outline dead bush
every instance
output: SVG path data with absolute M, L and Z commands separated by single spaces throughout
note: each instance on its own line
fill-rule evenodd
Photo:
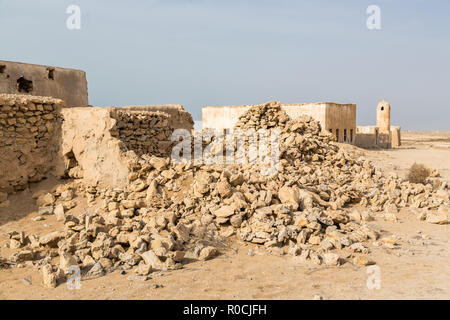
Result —
M 425 184 L 426 179 L 430 176 L 431 170 L 425 166 L 426 165 L 414 163 L 410 168 L 408 173 L 407 180 L 412 183 L 420 183 Z

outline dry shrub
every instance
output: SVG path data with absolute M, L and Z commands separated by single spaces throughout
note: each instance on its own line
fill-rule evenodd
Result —
M 410 168 L 408 173 L 407 180 L 412 183 L 420 183 L 425 184 L 426 179 L 430 176 L 431 170 L 422 164 L 420 164 L 414 163 Z

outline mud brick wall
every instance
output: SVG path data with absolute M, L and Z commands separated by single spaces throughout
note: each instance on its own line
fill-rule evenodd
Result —
M 169 126 L 174 129 L 182 129 L 193 130 L 194 122 L 190 113 L 186 111 L 182 105 L 176 105 L 170 104 L 168 105 L 158 105 L 136 106 L 129 106 L 121 107 L 120 110 L 142 111 L 161 112 L 165 113 L 169 115 Z
M 37 182 L 44 178 L 53 168 L 57 159 L 60 142 L 60 128 L 61 122 L 60 111 L 65 105 L 62 100 L 51 98 L 26 95 L 0 94 L 0 191 L 10 192 L 26 188 L 29 182 Z
M 122 141 L 126 150 L 132 150 L 138 155 L 148 154 L 162 157 L 166 157 L 170 156 L 171 150 L 173 145 L 171 138 L 174 128 L 169 125 L 169 115 L 163 112 L 141 111 L 115 109 L 111 113 L 111 117 L 117 120 L 116 126 L 111 131 L 112 136 Z

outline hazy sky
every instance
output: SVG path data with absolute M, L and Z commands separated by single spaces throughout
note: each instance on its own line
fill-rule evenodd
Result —
M 375 124 L 375 109 L 378 101 L 384 98 L 392 104 L 392 123 L 405 129 L 426 130 L 450 130 L 450 1 L 383 0 L 313 0 L 309 1 L 229 0 L 152 1 L 86 0 L 73 1 L 57 0 L 0 0 L 0 59 L 81 69 L 87 72 L 90 104 L 97 106 L 118 106 L 134 104 L 181 104 L 192 113 L 195 120 L 201 120 L 201 106 L 208 105 L 254 104 L 276 99 L 285 103 L 329 101 L 341 103 L 357 103 L 357 124 L 366 125 Z M 81 7 L 81 30 L 68 30 L 66 9 L 71 3 Z M 378 5 L 381 9 L 381 30 L 368 30 L 366 26 L 368 5 Z

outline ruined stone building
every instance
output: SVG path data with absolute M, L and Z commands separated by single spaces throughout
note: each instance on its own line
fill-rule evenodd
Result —
M 293 120 L 303 115 L 308 115 L 320 122 L 322 129 L 335 135 L 338 142 L 354 143 L 356 131 L 356 104 L 340 104 L 329 102 L 321 102 L 319 103 L 291 104 L 282 104 L 282 108 Z M 241 106 L 207 106 L 202 108 L 202 128 L 230 129 L 233 128 L 240 116 L 250 109 L 253 105 L 243 105 Z
M 376 119 L 376 126 L 357 126 L 357 134 L 356 145 L 360 147 L 367 148 L 377 147 L 384 148 L 399 147 L 401 144 L 401 128 L 398 126 L 391 126 L 390 114 L 391 108 L 390 104 L 383 99 L 377 106 Z
M 35 96 L 47 96 L 63 100 L 67 107 L 88 106 L 88 91 L 85 71 L 64 68 L 45 66 L 0 60 L 0 93 L 11 94 L 29 94 Z
M 341 104 L 329 102 L 294 104 L 282 104 L 282 108 L 293 120 L 303 115 L 308 115 L 320 122 L 323 130 L 333 134 L 338 142 L 353 144 L 366 148 L 378 147 L 383 148 L 388 148 L 400 146 L 400 127 L 390 125 L 390 104 L 383 100 L 377 107 L 377 126 L 356 126 L 356 104 Z M 221 130 L 224 129 L 232 129 L 238 121 L 239 117 L 248 111 L 253 105 L 243 105 L 239 106 L 206 106 L 202 108 L 202 129 L 212 128 Z
M 0 61 L 0 192 L 11 192 L 24 189 L 31 182 L 41 181 L 49 172 L 59 176 L 82 177 L 92 185 L 100 184 L 120 186 L 126 185 L 129 178 L 129 165 L 132 158 L 144 155 L 169 157 L 173 146 L 172 133 L 177 129 L 185 129 L 192 132 L 194 123 L 190 114 L 180 105 L 161 105 L 114 107 L 93 107 L 88 105 L 86 76 L 84 71 Z M 321 129 L 334 135 L 339 142 L 353 144 L 364 147 L 377 147 L 387 148 L 400 145 L 400 128 L 390 126 L 390 104 L 383 100 L 377 107 L 377 125 L 372 127 L 356 127 L 356 105 L 326 102 L 301 104 L 285 104 L 280 106 L 292 120 L 307 114 L 321 123 Z M 233 129 L 240 117 L 253 106 L 242 106 L 202 107 L 202 128 Z

